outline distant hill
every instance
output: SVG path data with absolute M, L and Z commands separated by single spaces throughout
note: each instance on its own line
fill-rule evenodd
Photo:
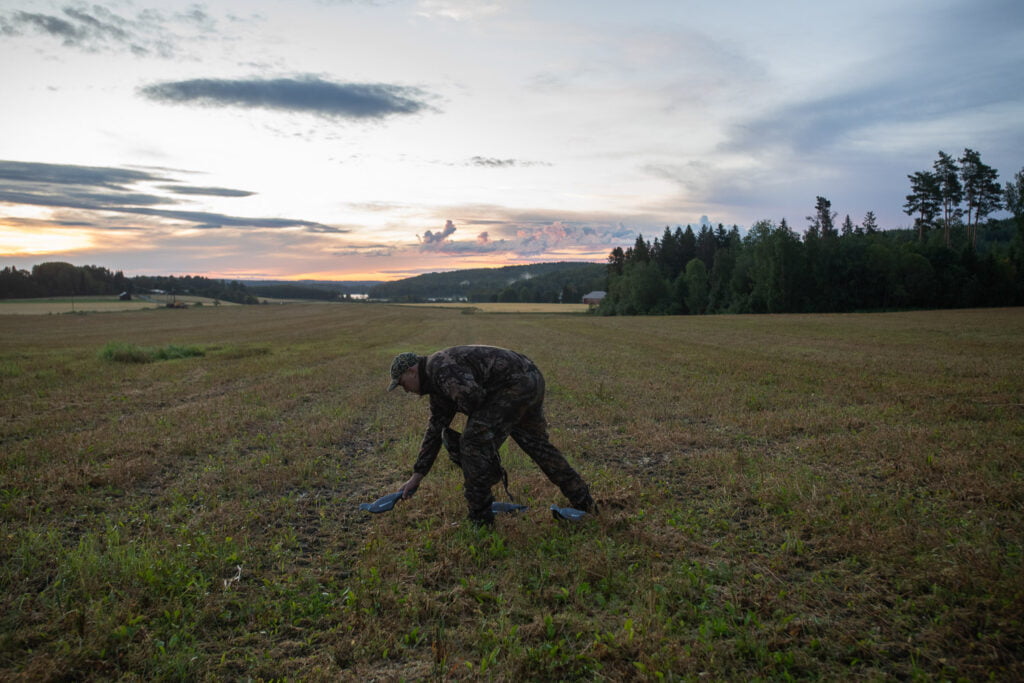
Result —
M 78 266 L 61 262 L 49 262 L 34 266 L 31 272 L 7 266 L 0 271 L 0 299 L 9 299 L 73 295 L 136 293 L 158 291 L 176 294 L 188 294 L 244 304 L 257 304 L 260 298 L 302 299 L 335 301 L 342 299 L 368 298 L 405 302 L 440 300 L 488 302 L 579 303 L 589 291 L 606 289 L 606 265 L 597 263 L 562 262 L 492 268 L 471 269 L 421 275 L 393 282 L 367 281 L 277 280 L 228 281 L 195 276 L 137 276 L 129 278 L 99 266 Z
M 425 274 L 392 282 L 378 284 L 369 290 L 369 298 L 396 301 L 464 300 L 470 302 L 496 302 L 579 303 L 583 295 L 596 289 L 605 289 L 608 271 L 603 263 L 557 262 L 527 265 L 471 269 Z

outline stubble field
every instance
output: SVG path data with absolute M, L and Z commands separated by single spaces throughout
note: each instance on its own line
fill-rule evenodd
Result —
M 555 314 L 465 314 L 459 310 L 354 304 L 227 307 L 60 316 L 0 316 L 0 680 L 312 680 L 487 679 L 499 680 L 754 679 L 1022 679 L 1024 644 L 1024 309 L 829 316 L 730 316 L 627 319 Z M 553 439 L 593 487 L 602 515 L 580 526 L 557 523 L 546 509 L 561 496 L 513 444 L 502 452 L 514 495 L 530 509 L 482 531 L 465 524 L 460 474 L 441 456 L 415 498 L 378 517 L 356 509 L 407 479 L 426 421 L 426 400 L 384 392 L 390 359 L 400 351 L 428 352 L 462 342 L 518 349 L 535 359 L 548 380 L 547 411 Z

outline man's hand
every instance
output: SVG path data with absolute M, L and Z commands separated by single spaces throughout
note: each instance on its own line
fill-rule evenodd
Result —
M 414 473 L 410 479 L 398 489 L 402 492 L 402 499 L 410 499 L 415 493 L 420 483 L 424 477 L 424 475 L 419 473 Z

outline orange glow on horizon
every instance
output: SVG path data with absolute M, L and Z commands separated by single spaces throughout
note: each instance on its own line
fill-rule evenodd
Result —
M 10 257 L 41 256 L 86 250 L 94 246 L 93 236 L 84 230 L 37 228 L 30 230 L 0 224 L 0 257 Z

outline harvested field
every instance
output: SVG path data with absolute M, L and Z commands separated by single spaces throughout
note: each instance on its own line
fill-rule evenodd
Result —
M 219 307 L 65 316 L 7 316 L 0 329 L 0 679 L 43 680 L 378 680 L 873 679 L 1024 679 L 1024 309 L 858 315 L 607 318 L 583 315 L 468 315 L 440 308 L 346 304 Z M 522 350 L 545 371 L 552 438 L 591 483 L 603 512 L 588 524 L 558 524 L 546 509 L 561 496 L 513 444 L 502 449 L 513 492 L 530 509 L 481 532 L 465 524 L 460 474 L 441 455 L 416 498 L 374 517 L 356 506 L 395 489 L 408 477 L 426 421 L 427 401 L 384 391 L 392 355 L 408 350 L 424 353 L 459 342 L 493 344 Z M 203 354 L 132 364 L 100 358 L 111 343 L 148 349 L 197 349 Z

